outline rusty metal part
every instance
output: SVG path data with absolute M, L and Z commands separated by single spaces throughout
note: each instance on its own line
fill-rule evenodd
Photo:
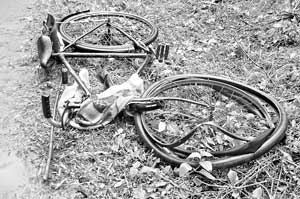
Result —
M 77 57 L 82 58 L 80 57 L 87 58 L 91 57 L 96 58 L 121 58 L 119 57 L 126 58 L 144 58 L 148 56 L 147 53 L 104 53 L 98 52 L 100 53 L 88 52 L 62 52 L 60 53 L 53 53 L 52 56 L 56 56 L 73 57 Z

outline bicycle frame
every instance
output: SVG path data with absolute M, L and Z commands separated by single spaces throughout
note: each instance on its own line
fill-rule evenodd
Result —
M 124 57 L 130 58 L 141 58 L 145 57 L 145 60 L 136 72 L 137 73 L 139 74 L 143 69 L 149 63 L 151 59 L 151 56 L 147 54 L 138 54 L 137 56 L 133 56 L 133 54 L 121 54 L 121 56 L 117 53 L 108 53 L 110 54 L 104 53 L 94 53 L 90 54 L 85 52 L 82 56 L 82 53 L 77 53 L 71 54 L 73 53 L 68 53 L 68 56 L 75 57 L 84 57 L 84 55 L 89 54 L 87 55 L 92 56 L 98 58 L 107 58 L 118 57 L 122 57 L 125 55 Z M 89 97 L 91 94 L 89 90 L 82 81 L 76 73 L 72 67 L 66 59 L 63 53 L 62 54 L 58 53 L 54 56 L 58 56 L 60 60 L 61 60 L 67 70 L 71 75 L 80 87 L 84 90 L 86 97 Z M 47 119 L 49 123 L 56 127 L 62 127 L 61 123 L 57 121 L 51 116 L 51 111 L 48 109 L 50 108 L 49 101 L 49 96 L 42 96 L 42 100 L 44 115 Z
M 143 62 L 135 73 L 140 74 L 141 72 L 154 56 L 154 52 L 152 49 L 141 42 L 135 39 L 119 27 L 116 27 L 110 24 L 110 20 L 106 20 L 101 23 L 95 27 L 78 37 L 71 43 L 64 47 L 59 50 L 53 48 L 52 50 L 51 57 L 56 57 L 62 62 L 64 66 L 84 92 L 87 98 L 90 97 L 91 93 L 70 64 L 66 58 L 128 58 L 144 58 Z M 105 25 L 114 28 L 130 40 L 133 44 L 132 46 L 133 52 L 66 52 L 67 49 L 75 44 L 81 39 L 90 34 L 96 30 L 100 27 Z M 60 38 L 54 37 L 59 34 L 57 30 L 57 25 L 53 16 L 48 14 L 47 22 L 44 22 L 44 27 L 50 36 L 51 42 L 53 43 L 53 47 L 61 45 L 59 44 Z M 52 118 L 49 102 L 49 96 L 42 96 L 42 101 L 44 116 L 46 117 L 50 124 L 56 127 L 63 128 L 62 124 L 53 117 Z M 43 52 L 39 52 L 41 58 L 44 56 Z M 136 49 L 139 49 L 140 52 L 137 52 Z M 53 108 L 56 109 L 56 107 Z
M 47 120 L 52 126 L 50 136 L 49 154 L 47 162 L 45 174 L 43 178 L 44 180 L 48 179 L 50 163 L 52 156 L 53 151 L 52 147 L 53 139 L 53 127 L 63 128 L 62 122 L 56 119 L 57 109 L 57 105 L 60 97 L 62 85 L 67 84 L 68 78 L 68 73 L 73 77 L 76 82 L 85 93 L 86 98 L 90 97 L 91 93 L 89 89 L 80 78 L 66 58 L 135 58 L 144 58 L 143 62 L 136 71 L 137 74 L 140 74 L 144 68 L 148 65 L 150 61 L 154 56 L 154 52 L 151 48 L 140 42 L 135 39 L 119 27 L 115 27 L 115 29 L 122 33 L 125 36 L 133 43 L 132 47 L 132 51 L 126 52 L 66 52 L 67 49 L 72 46 L 78 41 L 94 31 L 98 28 L 104 25 L 110 26 L 109 21 L 105 21 L 77 38 L 73 42 L 69 44 L 65 47 L 60 44 L 61 40 L 59 37 L 59 33 L 57 30 L 57 23 L 52 15 L 48 15 L 47 22 L 43 23 L 44 27 L 42 36 L 49 37 L 52 43 L 52 46 L 47 45 L 43 40 L 38 40 L 38 53 L 41 61 L 43 57 L 46 57 L 46 62 L 52 57 L 56 57 L 62 62 L 64 66 L 62 69 L 62 81 L 60 82 L 59 89 L 56 96 L 55 104 L 53 110 L 54 115 L 52 116 L 51 112 L 50 103 L 50 95 L 42 95 L 42 106 L 44 115 Z M 108 86 L 111 86 L 111 80 L 107 76 Z M 137 52 L 136 49 L 139 49 L 140 52 Z M 51 52 L 51 55 L 47 54 L 47 53 Z M 80 104 L 75 106 L 80 107 Z M 84 129 L 89 129 L 87 128 L 81 128 Z
M 135 123 L 143 142 L 155 152 L 160 157 L 164 160 L 173 164 L 179 164 L 188 160 L 180 157 L 186 157 L 191 152 L 178 147 L 194 135 L 196 129 L 204 125 L 216 128 L 223 133 L 235 139 L 244 141 L 247 143 L 226 151 L 212 151 L 211 154 L 215 157 L 226 157 L 218 160 L 212 160 L 212 167 L 218 168 L 230 167 L 239 164 L 250 161 L 260 156 L 272 148 L 275 144 L 281 140 L 287 127 L 287 119 L 286 114 L 280 105 L 271 97 L 253 88 L 243 84 L 213 76 L 198 75 L 192 74 L 190 75 L 186 74 L 167 78 L 156 83 L 149 88 L 139 97 L 130 99 L 125 108 L 134 114 Z M 79 76 L 66 58 L 141 58 L 145 60 L 134 73 L 140 74 L 154 57 L 160 61 L 166 60 L 169 52 L 169 46 L 158 46 L 155 54 L 152 48 L 137 40 L 123 30 L 119 27 L 111 25 L 109 20 L 105 20 L 90 30 L 76 38 L 65 47 L 60 45 L 59 33 L 53 16 L 49 15 L 47 20 L 44 24 L 45 30 L 45 38 L 38 41 L 41 46 L 39 52 L 39 56 L 44 61 L 52 57 L 56 57 L 61 61 L 64 66 L 62 69 L 62 79 L 57 94 L 52 117 L 50 106 L 50 96 L 46 95 L 42 96 L 43 113 L 45 117 L 52 126 L 50 138 L 49 153 L 44 180 L 48 180 L 49 168 L 52 155 L 53 127 L 65 128 L 64 113 L 60 114 L 60 121 L 56 119 L 58 103 L 62 86 L 68 83 L 68 73 L 72 76 L 77 84 L 84 93 L 81 97 L 81 102 L 71 103 L 64 104 L 64 110 L 71 108 L 76 114 L 87 99 L 91 97 L 91 92 L 84 82 Z M 171 143 L 161 142 L 151 131 L 147 126 L 143 116 L 146 111 L 164 108 L 165 101 L 170 100 L 181 101 L 201 106 L 209 110 L 210 106 L 204 101 L 200 102 L 179 97 L 159 97 L 158 92 L 181 85 L 186 87 L 190 82 L 204 86 L 214 85 L 211 88 L 250 110 L 251 113 L 255 113 L 258 117 L 263 118 L 267 127 L 261 134 L 254 139 L 245 138 L 231 133 L 221 126 L 216 124 L 212 121 L 201 122 L 186 135 L 175 142 Z M 80 40 L 100 27 L 105 25 L 113 28 L 126 37 L 132 42 L 132 47 L 130 51 L 126 52 L 66 52 L 68 48 L 74 45 Z M 81 130 L 88 130 L 103 127 L 102 123 L 95 123 L 89 122 L 94 120 L 86 120 L 88 125 L 81 126 L 82 123 L 75 127 L 71 124 L 68 125 Z M 278 124 L 274 123 L 266 107 L 260 103 L 260 99 L 272 107 L 280 119 Z M 105 77 L 107 88 L 113 85 L 108 73 Z M 199 167 L 199 161 L 188 163 L 194 167 Z M 48 34 L 53 45 L 51 50 L 49 50 L 49 43 Z M 41 61 L 41 65 L 45 65 L 45 63 Z

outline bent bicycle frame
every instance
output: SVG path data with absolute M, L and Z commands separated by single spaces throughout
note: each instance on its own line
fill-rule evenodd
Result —
M 119 27 L 114 27 L 131 41 L 132 41 L 132 52 L 66 52 L 65 50 L 74 45 L 79 40 L 91 33 L 101 26 L 105 25 L 113 27 L 109 22 L 109 20 L 104 22 L 80 36 L 61 50 L 58 50 L 57 46 L 60 46 L 59 39 L 61 38 L 57 38 L 58 33 L 55 20 L 52 15 L 48 15 L 47 22 L 44 22 L 44 34 L 50 37 L 52 44 L 51 57 L 56 57 L 63 63 L 64 67 L 62 70 L 62 77 L 56 97 L 53 114 L 52 116 L 50 105 L 50 95 L 42 95 L 42 104 L 43 112 L 44 116 L 52 126 L 50 134 L 49 152 L 44 176 L 42 180 L 47 181 L 49 177 L 49 173 L 50 163 L 52 158 L 53 152 L 54 127 L 62 128 L 62 122 L 56 120 L 57 106 L 59 99 L 62 85 L 68 83 L 67 78 L 69 72 L 73 78 L 82 89 L 84 91 L 87 98 L 91 95 L 91 93 L 70 64 L 66 58 L 73 58 L 71 57 L 84 58 L 143 58 L 144 60 L 142 64 L 139 67 L 136 72 L 138 74 L 148 65 L 154 54 L 154 52 L 152 49 L 141 42 L 135 39 Z M 49 60 L 50 56 L 46 53 L 51 49 L 46 49 L 48 45 L 41 41 L 38 45 L 38 49 L 43 49 L 38 51 L 39 55 L 41 61 L 41 57 L 46 56 Z M 109 87 L 112 85 L 112 81 L 110 79 L 108 75 L 106 80 Z M 141 52 L 135 52 L 134 53 L 135 49 L 140 49 Z M 163 55 L 166 57 L 168 55 Z M 42 48 L 39 46 L 42 45 Z
M 281 119 L 277 125 L 275 126 L 262 106 L 257 101 L 257 108 L 268 122 L 269 129 L 253 140 L 245 140 L 249 142 L 230 151 L 223 151 L 211 152 L 215 156 L 226 156 L 226 158 L 211 161 L 213 168 L 218 168 L 231 167 L 257 158 L 268 151 L 283 138 L 288 122 L 286 114 L 283 109 L 275 99 L 256 89 L 240 83 L 213 76 L 197 75 L 191 74 L 189 75 L 181 75 L 169 77 L 154 84 L 138 99 L 134 100 L 128 104 L 135 112 L 135 123 L 139 131 L 139 134 L 145 144 L 146 144 L 160 157 L 169 163 L 178 164 L 185 160 L 174 155 L 179 154 L 185 157 L 187 152 L 176 147 L 187 139 L 192 136 L 192 132 L 175 143 L 169 145 L 164 143 L 160 143 L 148 132 L 143 120 L 143 111 L 158 109 L 164 106 L 164 100 L 179 100 L 204 106 L 207 106 L 195 101 L 181 98 L 171 97 L 158 97 L 152 96 L 152 91 L 156 91 L 161 84 L 167 84 L 173 81 L 184 82 L 188 80 L 207 81 L 213 81 L 229 87 L 233 87 L 240 91 L 232 96 L 239 98 L 238 93 L 242 93 L 247 99 L 240 98 L 241 101 L 248 100 L 255 101 L 252 95 L 258 97 L 273 107 Z M 70 73 L 73 78 L 85 93 L 86 98 L 90 97 L 91 93 L 87 87 L 83 82 L 69 63 L 66 58 L 71 57 L 113 58 L 124 57 L 127 58 L 143 58 L 145 59 L 136 72 L 138 74 L 147 66 L 155 54 L 153 50 L 141 42 L 136 40 L 118 27 L 113 27 L 129 39 L 133 44 L 133 49 L 138 49 L 141 51 L 125 52 L 65 52 L 65 50 L 75 44 L 80 39 L 97 29 L 99 27 L 109 23 L 108 19 L 96 27 L 80 36 L 60 51 L 55 51 L 50 55 L 53 57 L 58 57 L 64 66 L 62 73 L 62 80 L 60 86 L 67 83 L 67 73 Z M 53 139 L 53 126 L 63 128 L 62 122 L 56 120 L 57 105 L 60 89 L 57 93 L 53 117 L 51 113 L 49 95 L 42 96 L 43 111 L 44 115 L 52 126 L 50 138 L 49 153 L 44 180 L 48 179 L 50 163 L 53 151 L 52 147 Z M 156 50 L 156 58 L 161 59 L 168 56 L 168 48 L 161 47 Z M 192 162 L 186 161 L 191 165 L 195 167 L 199 167 L 199 162 Z M 111 79 L 107 76 L 108 86 L 112 85 Z M 206 121 L 205 125 L 215 125 Z M 59 39 L 52 39 L 52 42 L 57 42 Z M 92 129 L 88 127 L 82 127 L 82 129 Z M 79 108 L 80 104 L 72 106 Z M 218 86 L 214 88 L 218 91 Z M 59 45 L 58 43 L 53 45 Z
M 109 20 L 105 20 L 95 27 L 78 37 L 72 42 L 70 43 L 60 51 L 54 52 L 58 50 L 53 49 L 54 53 L 51 54 L 51 57 L 58 57 L 61 62 L 77 83 L 84 91 L 87 97 L 89 97 L 91 93 L 84 83 L 81 80 L 67 60 L 66 58 L 70 57 L 85 58 L 121 58 L 144 58 L 144 61 L 137 70 L 136 73 L 140 74 L 144 67 L 148 65 L 154 54 L 154 51 L 149 47 L 134 38 L 119 27 L 112 25 Z M 127 38 L 133 43 L 132 48 L 131 46 L 132 51 L 137 51 L 135 50 L 140 48 L 141 52 L 105 52 L 65 52 L 68 48 L 76 44 L 78 41 L 104 25 L 114 28 Z M 59 46 L 59 40 L 50 36 L 59 34 L 56 27 L 57 25 L 53 16 L 49 14 L 47 20 L 44 24 L 45 28 L 50 31 L 49 35 L 53 46 Z M 49 96 L 42 96 L 42 102 L 44 115 L 53 126 L 58 127 L 62 127 L 61 123 L 57 121 L 52 117 L 50 109 L 49 100 Z M 168 50 L 167 48 L 164 56 L 167 58 Z M 85 11 L 75 14 L 80 14 L 89 11 Z M 40 58 L 44 55 L 41 53 Z M 74 14 L 69 16 L 67 17 L 74 16 Z M 64 73 L 63 76 L 67 76 Z M 52 33 L 56 31 L 56 33 Z M 108 79 L 109 82 L 109 76 Z

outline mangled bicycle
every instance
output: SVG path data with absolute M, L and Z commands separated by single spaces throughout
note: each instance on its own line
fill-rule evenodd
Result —
M 201 166 L 204 161 L 209 162 L 213 169 L 230 167 L 254 160 L 267 152 L 284 137 L 288 122 L 286 113 L 277 101 L 272 97 L 254 88 L 238 82 L 214 76 L 195 74 L 184 74 L 167 77 L 156 82 L 150 86 L 144 92 L 144 82 L 140 76 L 148 67 L 155 58 L 162 62 L 168 59 L 169 45 L 159 45 L 154 51 L 150 44 L 157 38 L 158 32 L 154 24 L 143 18 L 132 14 L 112 12 L 101 12 L 95 13 L 86 11 L 68 16 L 57 22 L 50 14 L 44 25 L 43 34 L 38 41 L 39 56 L 41 65 L 45 67 L 50 57 L 55 57 L 62 63 L 61 84 L 55 100 L 53 115 L 50 110 L 50 95 L 42 95 L 42 102 L 44 115 L 52 126 L 66 129 L 70 127 L 82 130 L 101 129 L 111 122 L 121 111 L 133 117 L 140 139 L 159 157 L 163 160 L 174 165 L 187 163 L 196 168 Z M 104 64 L 88 68 L 81 66 L 75 70 L 68 61 L 69 56 L 74 59 L 86 58 L 106 60 L 111 60 Z M 119 68 L 131 74 L 123 82 L 115 84 L 112 77 Z M 122 62 L 118 67 L 108 70 L 110 62 Z M 51 134 L 50 139 L 50 150 L 48 162 L 48 170 L 52 154 L 51 149 L 53 138 Z M 105 88 L 99 92 L 96 81 Z

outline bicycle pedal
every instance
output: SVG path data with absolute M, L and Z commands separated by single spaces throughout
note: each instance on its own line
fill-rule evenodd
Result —
M 169 44 L 159 44 L 156 50 L 156 60 L 157 58 L 159 62 L 168 62 L 169 48 Z

